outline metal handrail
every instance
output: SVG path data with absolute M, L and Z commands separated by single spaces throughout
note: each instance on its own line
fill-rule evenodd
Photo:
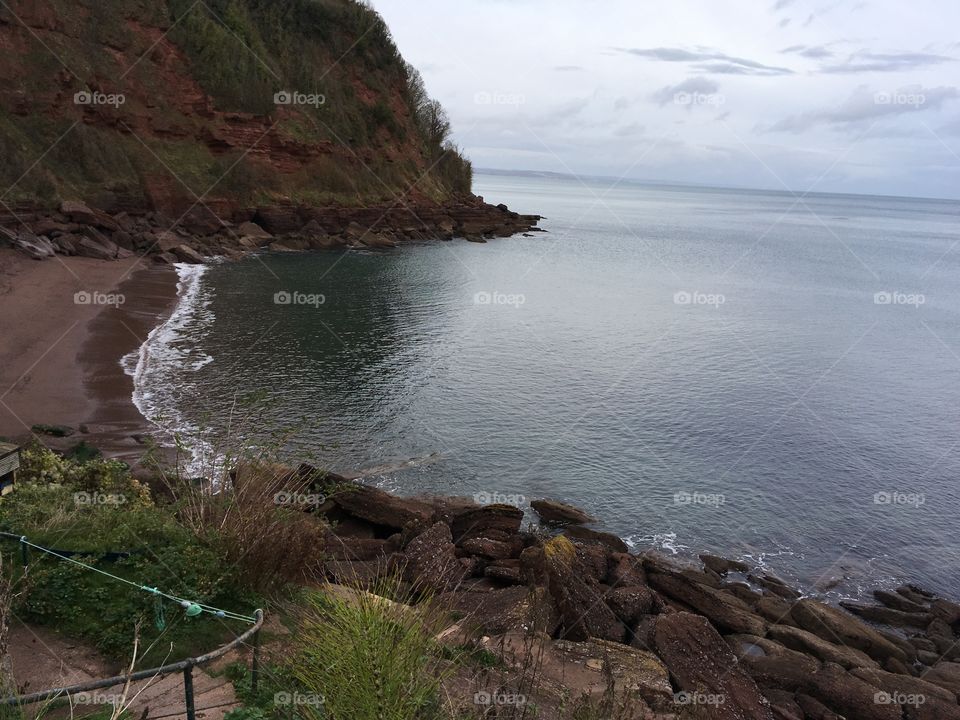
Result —
M 32 693 L 27 695 L 9 697 L 0 700 L 0 705 L 29 704 L 44 700 L 52 699 L 62 695 L 100 689 L 154 677 L 160 677 L 177 672 L 183 672 L 185 689 L 187 716 L 190 720 L 194 720 L 192 668 L 203 666 L 222 656 L 239 645 L 244 644 L 250 637 L 254 637 L 254 649 L 251 680 L 253 691 L 256 692 L 259 672 L 259 635 L 264 619 L 264 612 L 258 608 L 255 612 L 256 623 L 232 641 L 206 654 L 156 668 L 138 671 L 134 673 Z

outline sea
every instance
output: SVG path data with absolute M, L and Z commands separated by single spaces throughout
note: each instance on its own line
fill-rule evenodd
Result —
M 183 446 L 189 473 L 202 474 L 242 446 L 313 464 L 404 494 L 450 494 L 518 504 L 537 522 L 528 502 L 547 497 L 580 506 L 637 551 L 650 548 L 693 559 L 703 551 L 742 559 L 814 594 L 849 598 L 907 581 L 956 597 L 960 583 L 960 202 L 944 200 L 683 187 L 572 177 L 480 174 L 474 188 L 489 202 L 544 216 L 541 232 L 479 242 L 409 242 L 394 250 L 259 254 L 238 261 L 179 267 L 179 305 L 125 363 L 135 382 L 134 402 L 167 438 Z

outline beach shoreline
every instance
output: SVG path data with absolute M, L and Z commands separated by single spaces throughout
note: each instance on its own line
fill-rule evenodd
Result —
M 122 367 L 123 358 L 141 346 L 152 329 L 164 321 L 174 309 L 177 297 L 177 276 L 173 268 L 145 262 L 140 258 L 107 261 L 73 256 L 38 262 L 11 250 L 0 250 L 0 405 L 0 435 L 22 442 L 31 439 L 33 425 L 62 425 L 78 431 L 64 439 L 42 436 L 45 443 L 72 445 L 83 440 L 109 455 L 135 463 L 144 452 L 139 437 L 154 429 L 133 403 L 133 380 Z

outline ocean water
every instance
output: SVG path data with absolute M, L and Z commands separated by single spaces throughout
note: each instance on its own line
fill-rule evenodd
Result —
M 290 459 L 306 458 L 340 472 L 363 471 L 368 480 L 402 493 L 449 493 L 520 502 L 548 496 L 581 506 L 634 546 L 690 555 L 706 551 L 748 559 L 805 588 L 849 596 L 906 579 L 951 595 L 960 595 L 960 245 L 960 205 L 949 201 L 683 188 L 566 179 L 479 175 L 476 188 L 488 201 L 546 215 L 545 233 L 475 244 L 463 241 L 408 244 L 394 251 L 264 255 L 201 269 L 181 267 L 181 304 L 174 316 L 127 365 L 136 378 L 136 402 L 162 429 L 179 432 L 196 448 L 198 467 L 225 442 L 279 443 Z

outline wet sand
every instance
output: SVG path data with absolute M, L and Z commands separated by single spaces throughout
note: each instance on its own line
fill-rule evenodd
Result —
M 150 426 L 132 403 L 133 381 L 123 370 L 120 360 L 142 344 L 151 330 L 170 314 L 176 301 L 176 272 L 171 268 L 141 262 L 136 259 L 109 262 L 84 258 L 60 258 L 37 262 L 11 250 L 0 250 L 0 435 L 20 440 L 29 439 L 33 424 L 58 424 L 86 430 L 66 440 L 71 444 L 82 439 L 103 449 L 108 455 L 133 458 L 144 450 L 132 436 L 149 431 Z M 123 303 L 105 304 L 108 295 L 123 296 Z

